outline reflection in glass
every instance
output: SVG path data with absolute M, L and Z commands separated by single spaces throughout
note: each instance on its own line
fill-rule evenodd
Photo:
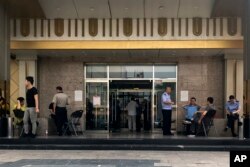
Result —
M 169 78 L 176 78 L 176 66 L 155 66 L 155 78 L 163 78 L 161 79 L 166 78 L 164 79 Z
M 153 70 L 152 66 L 110 66 L 109 71 L 110 71 L 109 76 L 110 74 L 110 78 L 152 78 L 153 76 Z
M 87 104 L 86 111 L 86 129 L 97 130 L 106 130 L 107 128 L 107 83 L 87 83 L 86 86 L 86 106 Z M 99 103 L 98 100 L 95 99 L 100 99 L 100 104 L 97 103 Z
M 86 69 L 86 77 L 89 78 L 107 78 L 107 66 L 99 65 L 88 65 Z

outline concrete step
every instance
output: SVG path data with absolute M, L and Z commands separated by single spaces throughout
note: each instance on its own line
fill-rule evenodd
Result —
M 0 149 L 26 149 L 57 150 L 106 150 L 176 150 L 199 151 L 218 151 L 241 150 L 250 150 L 250 139 L 240 140 L 236 138 L 180 138 L 173 137 L 165 138 L 154 139 L 144 138 L 137 139 L 125 138 L 93 138 L 71 137 L 68 138 L 64 137 L 50 137 L 46 138 L 37 138 L 33 139 L 29 138 L 0 138 Z

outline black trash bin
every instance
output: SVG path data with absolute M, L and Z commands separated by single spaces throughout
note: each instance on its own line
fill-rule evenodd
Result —
M 0 137 L 7 137 L 7 131 L 8 133 L 7 129 L 8 127 L 7 122 L 7 118 L 6 117 L 2 117 L 1 119 L 0 117 Z
M 250 138 L 250 118 L 244 118 L 244 138 Z

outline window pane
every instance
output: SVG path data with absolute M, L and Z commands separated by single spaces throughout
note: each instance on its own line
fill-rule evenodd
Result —
M 152 70 L 152 66 L 110 66 L 110 78 L 152 78 L 153 76 Z
M 176 78 L 176 66 L 155 66 L 155 78 Z
M 89 78 L 107 78 L 107 66 L 95 65 L 92 66 L 92 65 L 88 66 L 87 65 L 86 72 L 86 77 Z

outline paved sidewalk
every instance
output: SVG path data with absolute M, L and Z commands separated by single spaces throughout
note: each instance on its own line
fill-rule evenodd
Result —
M 205 152 L 173 151 L 85 151 L 73 151 L 65 150 L 61 151 L 53 150 L 48 151 L 46 150 L 0 150 L 0 167 L 112 167 L 133 166 L 150 167 L 154 166 L 175 167 L 229 167 L 229 152 Z

